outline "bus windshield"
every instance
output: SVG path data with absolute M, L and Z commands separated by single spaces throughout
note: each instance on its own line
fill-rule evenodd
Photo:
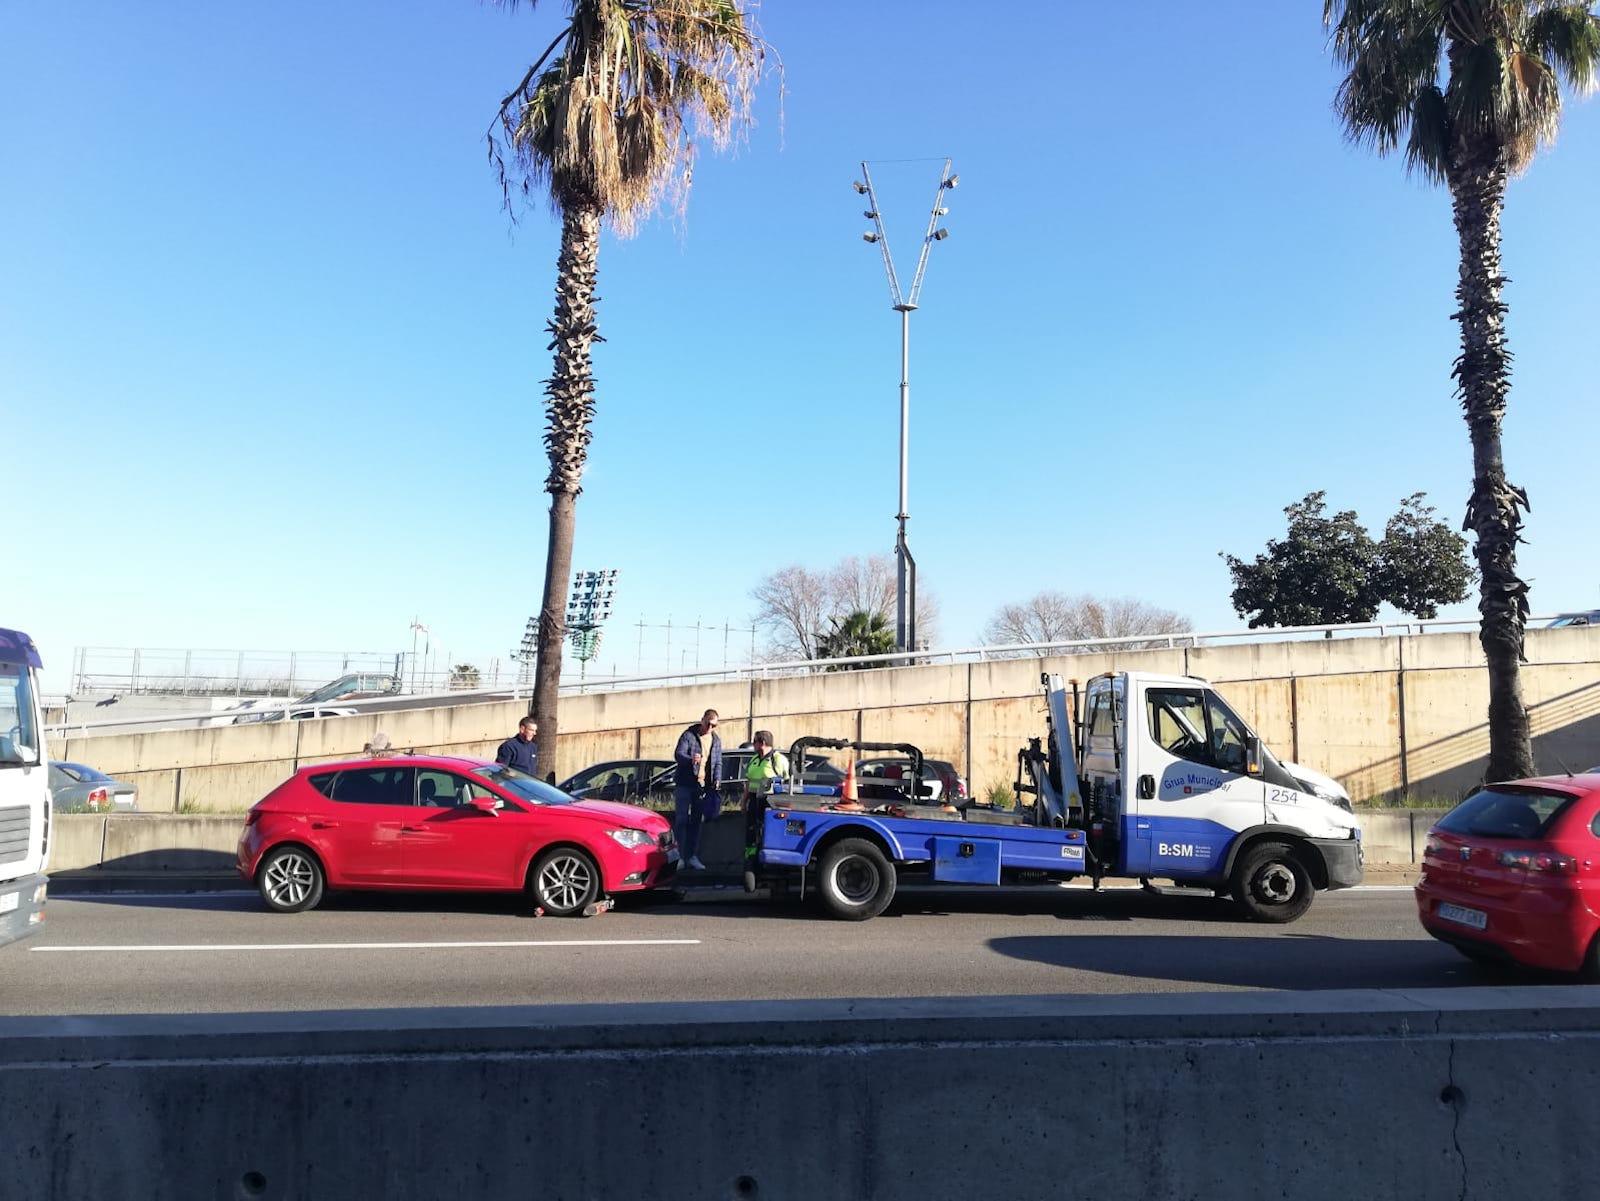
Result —
M 26 665 L 0 662 L 0 767 L 36 765 L 39 761 L 39 734 L 36 722 L 36 711 L 31 676 Z

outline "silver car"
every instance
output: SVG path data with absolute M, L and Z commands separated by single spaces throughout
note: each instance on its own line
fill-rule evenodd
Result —
M 55 812 L 137 812 L 137 786 L 121 781 L 82 764 L 52 761 L 48 765 L 48 786 Z

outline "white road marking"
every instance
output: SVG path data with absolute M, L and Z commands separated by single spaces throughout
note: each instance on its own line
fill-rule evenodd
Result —
M 383 942 L 322 942 L 266 944 L 76 945 L 31 946 L 29 952 L 79 952 L 166 953 L 181 952 L 358 950 L 596 947 L 671 946 L 701 945 L 699 939 L 604 939 L 584 940 L 569 939 L 565 940 L 514 940 Z
M 80 901 L 113 900 L 120 902 L 143 900 L 198 900 L 233 899 L 258 900 L 258 893 L 253 890 L 216 890 L 203 892 L 150 893 L 127 891 L 74 892 L 51 892 L 48 899 L 52 901 Z

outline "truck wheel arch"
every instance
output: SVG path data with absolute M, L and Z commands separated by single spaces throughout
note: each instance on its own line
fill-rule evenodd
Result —
M 1311 877 L 1313 885 L 1318 890 L 1327 889 L 1329 878 L 1327 866 L 1320 850 L 1304 836 L 1277 826 L 1263 824 L 1240 831 L 1232 842 L 1222 868 L 1222 880 L 1231 879 L 1238 858 L 1251 846 L 1263 841 L 1279 842 L 1289 846 Z
M 810 848 L 809 863 L 813 866 L 817 864 L 829 846 L 845 838 L 858 838 L 872 843 L 882 852 L 892 865 L 902 861 L 903 856 L 882 831 L 869 824 L 852 822 L 831 828 Z

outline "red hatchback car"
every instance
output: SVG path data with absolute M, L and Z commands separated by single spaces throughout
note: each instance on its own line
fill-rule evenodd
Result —
M 268 907 L 284 913 L 313 909 L 329 889 L 527 891 L 535 904 L 554 915 L 575 915 L 608 894 L 656 887 L 675 876 L 679 857 L 668 821 L 653 812 L 625 804 L 576 800 L 552 786 L 511 768 L 476 759 L 406 755 L 319 765 L 301 769 L 251 808 L 237 848 L 237 870 L 256 885 Z
M 1415 889 L 1421 923 L 1428 932 L 1474 959 L 1509 961 L 1529 967 L 1579 973 L 1593 980 L 1600 978 L 1600 773 L 1549 777 L 1488 786 L 1461 803 L 1431 829 L 1424 853 L 1421 878 Z

